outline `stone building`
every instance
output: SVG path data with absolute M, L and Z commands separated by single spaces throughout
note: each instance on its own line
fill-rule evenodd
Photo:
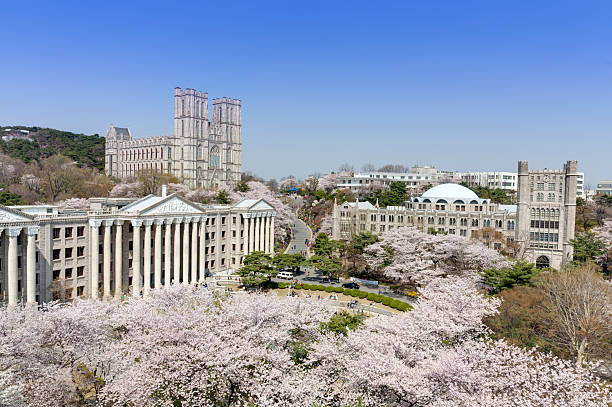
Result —
M 352 235 L 367 231 L 377 234 L 402 226 L 413 226 L 425 232 L 447 233 L 472 238 L 483 228 L 489 228 L 503 235 L 507 242 L 512 242 L 516 252 L 541 268 L 548 267 L 560 268 L 572 259 L 573 250 L 569 242 L 574 238 L 576 191 L 578 174 L 576 161 L 568 161 L 562 170 L 545 170 L 529 171 L 527 162 L 520 161 L 518 176 L 518 205 L 501 205 L 478 197 L 472 190 L 457 184 L 442 184 L 428 190 L 419 197 L 412 198 L 401 206 L 380 207 L 367 202 L 346 202 L 341 205 L 334 204 L 332 217 L 333 221 L 332 239 L 349 240 Z M 493 244 L 495 248 L 500 248 L 503 242 Z
M 57 299 L 68 300 L 75 298 L 121 298 L 126 295 L 147 295 L 150 290 L 178 282 L 193 284 L 203 282 L 206 275 L 237 269 L 241 266 L 244 255 L 254 251 L 274 252 L 274 209 L 264 200 L 244 200 L 234 205 L 221 205 L 207 206 L 190 202 L 174 194 L 167 195 L 163 191 L 161 196 L 150 195 L 137 200 L 102 198 L 91 199 L 91 208 L 86 211 L 60 211 L 54 206 L 0 207 L 0 296 L 10 304 L 24 303 L 35 304 Z
M 188 186 L 215 189 L 225 185 L 231 186 L 240 181 L 242 168 L 242 142 L 241 101 L 224 97 L 212 100 L 212 118 L 209 119 L 209 102 L 207 93 L 189 89 L 184 90 L 177 87 L 174 93 L 174 134 L 164 137 L 134 138 L 129 129 L 111 125 L 106 137 L 105 169 L 108 175 L 121 179 L 135 176 L 140 170 L 153 170 L 173 174 Z

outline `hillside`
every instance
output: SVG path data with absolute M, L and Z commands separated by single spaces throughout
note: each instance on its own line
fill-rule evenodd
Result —
M 27 162 L 60 154 L 68 157 L 82 166 L 92 167 L 100 170 L 104 169 L 105 138 L 98 135 L 75 134 L 71 132 L 47 128 L 20 126 L 0 126 L 0 135 L 4 136 L 19 132 L 6 132 L 5 129 L 22 130 L 30 131 L 23 137 L 28 137 L 32 140 L 20 139 L 13 139 L 8 141 L 0 140 L 0 151 L 14 158 Z

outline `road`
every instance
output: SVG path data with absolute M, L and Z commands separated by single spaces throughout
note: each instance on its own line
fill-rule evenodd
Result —
M 298 219 L 295 224 L 293 228 L 293 234 L 292 239 L 285 253 L 290 254 L 299 254 L 304 252 L 308 253 L 308 248 L 306 244 L 306 239 L 312 239 L 312 231 L 302 220 Z
M 321 282 L 324 274 L 312 268 L 301 267 L 299 272 L 295 273 L 294 279 L 298 281 L 298 284 L 302 283 L 307 284 L 316 284 L 320 285 L 340 287 L 345 283 L 351 281 L 348 279 L 340 279 L 340 283 L 332 284 Z M 380 289 L 380 294 L 407 302 L 412 303 L 414 302 L 414 298 L 409 297 L 393 292 L 388 286 L 380 285 L 377 287 L 371 287 L 363 285 L 360 285 L 360 290 L 378 294 Z M 290 280 L 274 278 L 273 281 L 280 282 L 290 282 Z

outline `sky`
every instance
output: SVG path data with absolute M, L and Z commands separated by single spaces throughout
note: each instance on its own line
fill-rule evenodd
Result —
M 128 126 L 137 138 L 173 132 L 173 90 L 176 86 L 207 91 L 210 98 L 226 96 L 243 100 L 243 168 L 267 179 L 331 171 L 347 161 L 358 169 L 367 162 L 379 167 L 387 163 L 433 165 L 443 170 L 516 171 L 517 160 L 529 160 L 530 168 L 561 168 L 566 160 L 577 159 L 589 185 L 612 177 L 612 2 L 576 1 L 306 1 L 123 2 L 39 1 L 2 2 L 2 38 L 0 42 L 0 125 L 35 125 L 104 136 L 110 125 Z

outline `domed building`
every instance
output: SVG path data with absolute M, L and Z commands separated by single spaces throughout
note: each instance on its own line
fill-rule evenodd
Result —
M 431 188 L 418 197 L 412 197 L 401 206 L 390 206 L 385 208 L 366 202 L 346 202 L 340 205 L 334 205 L 332 239 L 350 240 L 352 235 L 367 232 L 378 234 L 403 226 L 412 226 L 428 233 L 441 233 L 475 239 L 485 227 L 498 233 L 488 233 L 497 237 L 488 243 L 493 248 L 500 249 L 505 246 L 512 252 L 536 264 L 539 268 L 550 267 L 559 268 L 571 261 L 573 252 L 570 242 L 574 237 L 575 207 L 577 180 L 577 161 L 568 161 L 562 170 L 543 170 L 529 171 L 527 162 L 521 161 L 519 165 L 518 205 L 505 205 L 492 203 L 490 199 L 480 198 L 470 189 L 458 184 L 442 184 Z

